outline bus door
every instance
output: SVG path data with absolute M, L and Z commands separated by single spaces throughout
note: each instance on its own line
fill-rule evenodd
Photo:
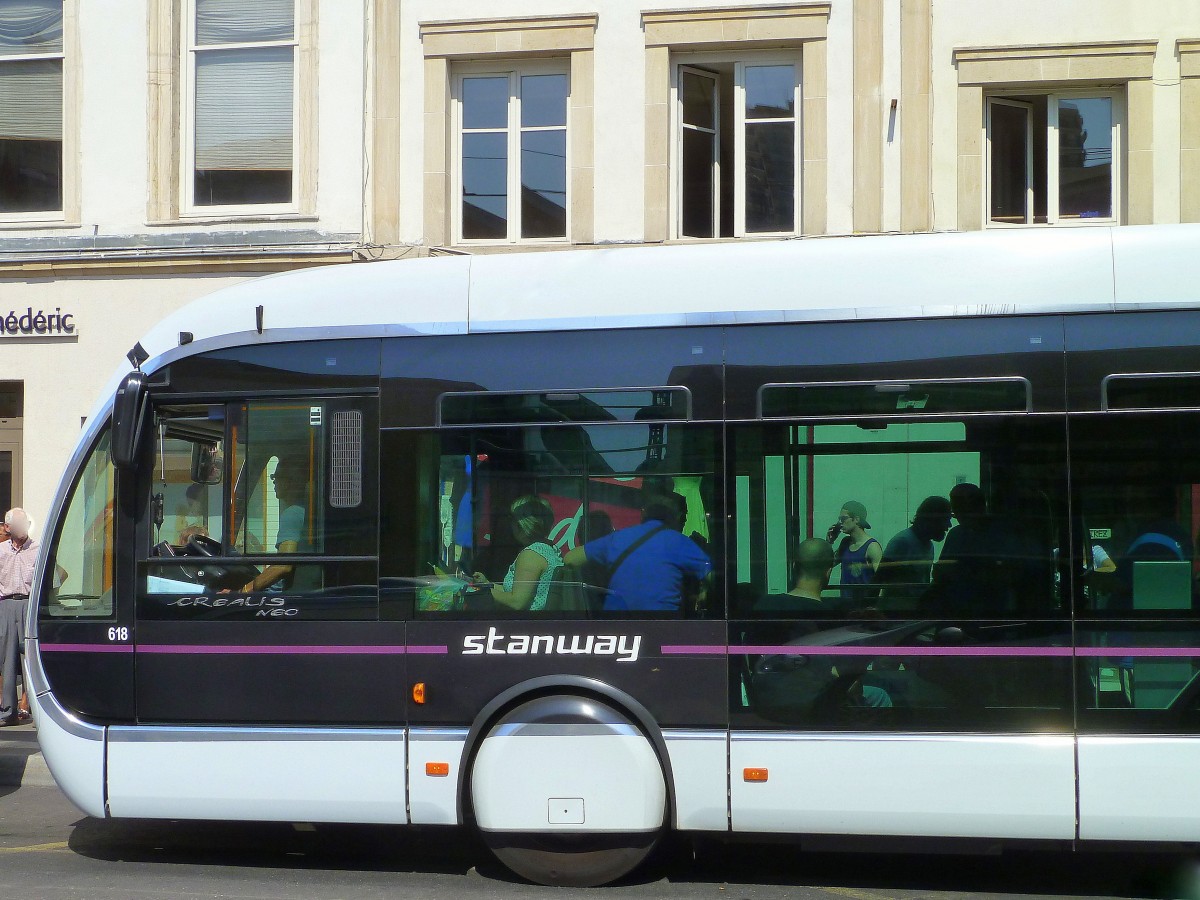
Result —
M 134 713 L 133 670 L 134 607 L 131 586 L 133 570 L 119 548 L 133 546 L 133 516 L 120 514 L 130 509 L 135 475 L 116 471 L 111 458 L 110 430 L 104 427 L 79 466 L 63 512 L 55 524 L 53 534 L 45 534 L 47 558 L 37 614 L 39 656 L 50 687 L 59 705 L 84 719 L 102 722 L 132 721 Z
M 733 690 L 730 746 L 731 822 L 736 831 L 1073 838 L 1075 813 L 1069 604 L 1060 587 L 1068 581 L 1061 550 L 1067 546 L 1063 417 L 930 415 L 966 401 L 937 385 L 837 386 L 829 390 L 832 411 L 857 405 L 880 410 L 878 418 L 836 421 L 821 404 L 822 385 L 777 398 L 765 387 L 763 406 L 827 417 L 731 426 L 733 590 L 729 644 Z M 1011 384 L 981 382 L 969 397 L 973 407 L 1025 408 L 1024 397 L 1006 398 Z
M 145 514 L 141 528 L 137 615 L 137 718 L 143 723 L 315 725 L 399 723 L 403 717 L 403 634 L 401 626 L 379 627 L 378 618 L 377 399 L 341 396 L 159 405 L 154 411 L 153 469 L 142 479 Z

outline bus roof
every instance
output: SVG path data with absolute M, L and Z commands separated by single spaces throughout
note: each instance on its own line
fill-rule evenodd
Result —
M 1105 311 L 1197 305 L 1200 293 L 1186 260 L 1200 258 L 1200 224 L 1000 230 L 980 232 L 848 237 L 441 257 L 322 267 L 253 279 L 200 298 L 162 321 L 140 342 L 149 355 L 148 372 L 184 355 L 235 345 L 339 337 L 552 330 Z M 192 333 L 193 342 L 180 347 L 180 332 Z M 257 331 L 256 309 L 262 306 L 263 333 Z

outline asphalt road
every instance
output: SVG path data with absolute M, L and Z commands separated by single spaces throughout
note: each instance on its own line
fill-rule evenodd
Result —
M 698 859 L 687 844 L 675 844 L 635 877 L 599 892 L 550 889 L 526 884 L 500 868 L 476 842 L 456 831 L 410 831 L 403 828 L 94 820 L 79 814 L 54 787 L 0 787 L 0 897 L 57 900 L 88 898 L 290 898 L 382 898 L 537 897 L 774 898 L 876 900 L 995 897 L 1200 897 L 1200 862 L 1178 854 L 1007 852 L 1000 855 L 899 855 L 798 852 L 792 846 L 760 844 L 702 848 Z

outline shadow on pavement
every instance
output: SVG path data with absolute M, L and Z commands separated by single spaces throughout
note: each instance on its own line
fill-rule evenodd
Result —
M 1200 897 L 1200 869 L 1193 854 L 1157 852 L 1110 852 L 1019 849 L 993 855 L 800 852 L 794 843 L 694 843 L 681 837 L 664 842 L 648 865 L 618 884 L 629 886 L 659 882 L 713 886 L 764 885 L 858 890 L 869 896 L 883 898 L 940 891 L 962 894 L 1119 897 L 1124 898 Z M 97 860 L 173 864 L 462 875 L 474 870 L 485 879 L 519 885 L 526 883 L 499 865 L 473 833 L 458 829 L 336 825 L 298 826 L 275 823 L 229 823 L 152 820 L 98 820 L 89 818 L 78 821 L 68 843 L 72 852 Z

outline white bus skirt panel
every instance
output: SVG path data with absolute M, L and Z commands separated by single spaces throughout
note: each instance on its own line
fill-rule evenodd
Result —
M 477 824 L 485 831 L 541 832 L 645 832 L 663 827 L 666 794 L 661 765 L 651 745 L 642 734 L 629 726 L 623 733 L 613 733 L 618 726 L 596 726 L 597 733 L 586 733 L 591 726 L 550 726 L 556 730 L 574 729 L 581 733 L 516 734 L 493 733 L 481 743 L 471 774 L 472 798 Z
M 404 731 L 394 730 L 111 726 L 108 733 L 108 807 L 113 816 L 128 817 L 387 824 L 406 824 Z
M 1158 736 L 1150 737 L 1119 736 L 1101 737 L 1080 736 L 1079 741 L 1079 783 L 1080 839 L 1200 842 L 1200 738 Z
M 409 761 L 409 810 L 411 823 L 415 825 L 454 825 L 458 823 L 458 796 L 462 759 L 468 732 L 466 728 L 416 728 L 409 729 L 408 755 Z M 446 775 L 434 774 L 441 769 L 435 768 L 431 773 L 427 765 L 446 764 Z
M 38 743 L 47 766 L 59 788 L 72 804 L 89 816 L 101 818 L 106 817 L 104 775 L 105 737 L 103 728 L 81 722 L 59 705 L 52 694 L 44 693 L 39 696 L 31 690 L 28 695 L 37 731 Z
M 823 733 L 825 734 L 734 733 L 731 739 L 730 768 L 733 831 L 1029 839 L 1073 839 L 1075 835 L 1075 776 L 1074 739 L 1071 735 L 975 736 Z M 767 781 L 747 782 L 744 769 L 767 769 Z
M 724 732 L 663 729 L 662 734 L 670 760 L 675 802 L 675 827 L 680 830 L 709 831 L 725 831 L 729 828 L 728 807 L 728 734 Z

